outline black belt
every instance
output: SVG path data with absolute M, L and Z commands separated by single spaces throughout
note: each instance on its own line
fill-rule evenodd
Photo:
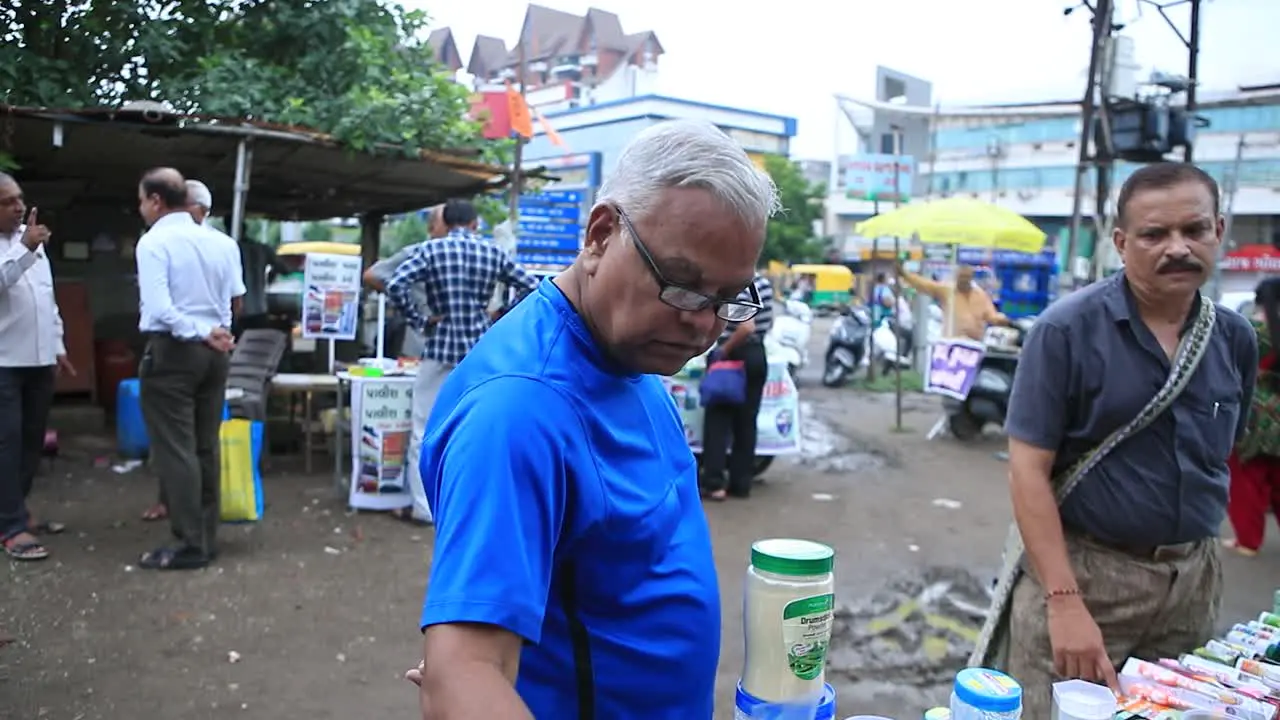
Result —
M 1090 534 L 1069 528 L 1064 528 L 1067 534 L 1088 544 L 1143 560 L 1161 562 L 1185 559 L 1191 555 L 1209 540 L 1205 539 L 1165 545 L 1120 543 L 1102 539 Z

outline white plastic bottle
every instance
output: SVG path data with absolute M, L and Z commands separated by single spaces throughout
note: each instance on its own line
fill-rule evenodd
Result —
M 742 689 L 754 698 L 766 702 L 788 702 L 818 697 L 823 693 L 826 656 L 831 636 L 834 607 L 834 549 L 822 544 L 800 539 L 766 539 L 753 544 L 744 589 L 745 664 L 741 682 Z

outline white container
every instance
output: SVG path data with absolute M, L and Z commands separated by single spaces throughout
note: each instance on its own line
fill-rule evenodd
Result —
M 1053 720 L 1111 720 L 1117 711 L 1117 700 L 1111 690 L 1105 686 L 1077 679 L 1053 683 Z
M 778 703 L 818 697 L 823 693 L 825 661 L 831 634 L 834 606 L 834 549 L 822 544 L 800 539 L 767 539 L 753 543 L 744 589 L 744 619 L 745 661 L 740 687 L 749 695 L 762 701 Z

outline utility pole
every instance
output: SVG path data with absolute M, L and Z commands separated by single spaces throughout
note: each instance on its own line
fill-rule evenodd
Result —
M 1189 53 L 1188 74 L 1189 86 L 1187 90 L 1186 109 L 1188 116 L 1193 116 L 1197 106 L 1198 62 L 1199 46 L 1199 35 L 1201 0 L 1190 0 L 1190 22 L 1189 39 L 1185 41 Z M 1194 143 L 1188 143 L 1184 149 L 1184 161 L 1188 163 L 1193 162 L 1194 150 Z
M 1107 43 L 1111 35 L 1112 25 L 1112 0 L 1098 0 L 1093 10 L 1093 38 L 1085 91 L 1081 104 L 1081 127 L 1077 168 L 1073 193 L 1073 206 L 1065 262 L 1066 276 L 1072 288 L 1076 285 L 1075 274 L 1075 262 L 1079 249 L 1085 177 L 1095 156 L 1089 150 L 1093 138 L 1095 114 L 1098 107 L 1096 100 L 1100 70 L 1105 61 L 1107 53 Z M 1095 238 L 1095 253 L 1100 242 Z
M 509 214 L 513 235 L 518 236 L 519 208 L 519 201 L 523 179 L 522 164 L 525 139 L 520 133 L 516 131 L 513 165 L 510 177 L 509 202 Z M 526 67 L 527 63 L 525 37 L 519 39 L 517 75 L 522 102 L 527 98 L 526 83 Z

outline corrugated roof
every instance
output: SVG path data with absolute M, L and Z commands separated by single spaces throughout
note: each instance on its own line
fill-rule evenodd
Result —
M 370 212 L 395 213 L 410 212 L 454 197 L 470 195 L 505 183 L 505 169 L 441 152 L 423 152 L 418 159 L 391 152 L 372 154 L 345 149 L 323 134 L 296 128 L 280 128 L 233 119 L 119 112 L 111 110 L 63 111 L 0 105 L 0 140 L 11 140 L 7 149 L 22 167 L 15 174 L 34 203 L 50 208 L 116 204 L 129 209 L 136 203 L 136 183 L 145 170 L 159 166 L 173 166 L 187 177 L 207 183 L 218 203 L 228 208 L 233 191 L 239 141 L 250 137 L 253 155 L 247 211 L 274 218 L 304 220 L 354 216 Z M 61 147 L 54 147 L 56 125 L 62 126 Z

